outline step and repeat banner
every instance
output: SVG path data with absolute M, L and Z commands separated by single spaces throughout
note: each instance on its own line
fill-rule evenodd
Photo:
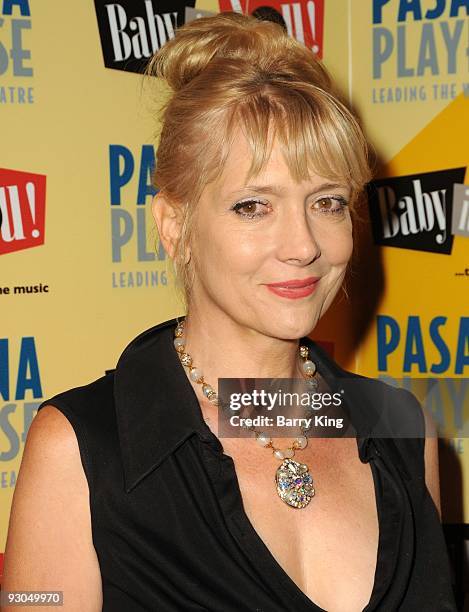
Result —
M 443 521 L 455 525 L 469 524 L 469 466 L 465 425 L 469 402 L 469 82 L 469 0 L 135 0 L 83 0 L 65 3 L 58 0 L 0 0 L 0 576 L 11 502 L 27 432 L 41 401 L 60 391 L 92 381 L 114 367 L 125 345 L 142 330 L 182 313 L 165 250 L 156 248 L 150 204 L 155 191 L 150 178 L 155 162 L 155 106 L 164 93 L 156 79 L 143 84 L 141 72 L 149 56 L 173 36 L 178 26 L 202 16 L 233 9 L 278 21 L 325 62 L 360 117 L 376 155 L 376 171 L 356 234 L 357 252 L 347 287 L 312 334 L 342 366 L 364 375 L 403 383 L 428 405 L 440 429 Z

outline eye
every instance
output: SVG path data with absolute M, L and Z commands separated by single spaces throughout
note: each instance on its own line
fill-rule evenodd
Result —
M 231 208 L 240 216 L 252 219 L 252 218 L 264 216 L 267 212 L 261 210 L 261 207 L 267 208 L 267 203 L 257 199 L 249 199 L 237 203 Z
M 338 196 L 323 196 L 314 203 L 313 208 L 319 212 L 319 214 L 334 215 L 340 216 L 345 214 L 345 209 L 348 204 L 344 197 Z M 319 207 L 315 206 L 319 203 Z

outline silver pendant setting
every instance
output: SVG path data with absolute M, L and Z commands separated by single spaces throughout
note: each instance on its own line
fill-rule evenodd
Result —
M 275 479 L 277 487 L 277 492 L 280 498 L 288 505 L 297 508 L 303 508 L 308 505 L 315 493 L 312 476 L 310 475 L 308 465 L 286 458 L 277 469 Z

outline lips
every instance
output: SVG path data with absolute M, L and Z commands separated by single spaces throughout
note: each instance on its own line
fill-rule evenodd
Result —
M 266 286 L 269 291 L 283 298 L 296 299 L 307 297 L 313 293 L 317 287 L 318 277 L 310 277 L 306 279 L 294 279 L 277 283 L 267 284 Z
M 312 285 L 319 280 L 319 277 L 309 277 L 305 279 L 294 279 L 286 281 L 283 281 L 275 283 L 270 283 L 266 285 L 269 287 L 295 289 L 308 287 Z

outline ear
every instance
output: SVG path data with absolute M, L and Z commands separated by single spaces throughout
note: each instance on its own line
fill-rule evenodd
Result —
M 176 245 L 180 235 L 180 229 L 182 220 L 180 207 L 179 207 L 171 201 L 160 191 L 153 197 L 152 204 L 152 214 L 155 221 L 160 239 L 167 254 L 173 259 Z

